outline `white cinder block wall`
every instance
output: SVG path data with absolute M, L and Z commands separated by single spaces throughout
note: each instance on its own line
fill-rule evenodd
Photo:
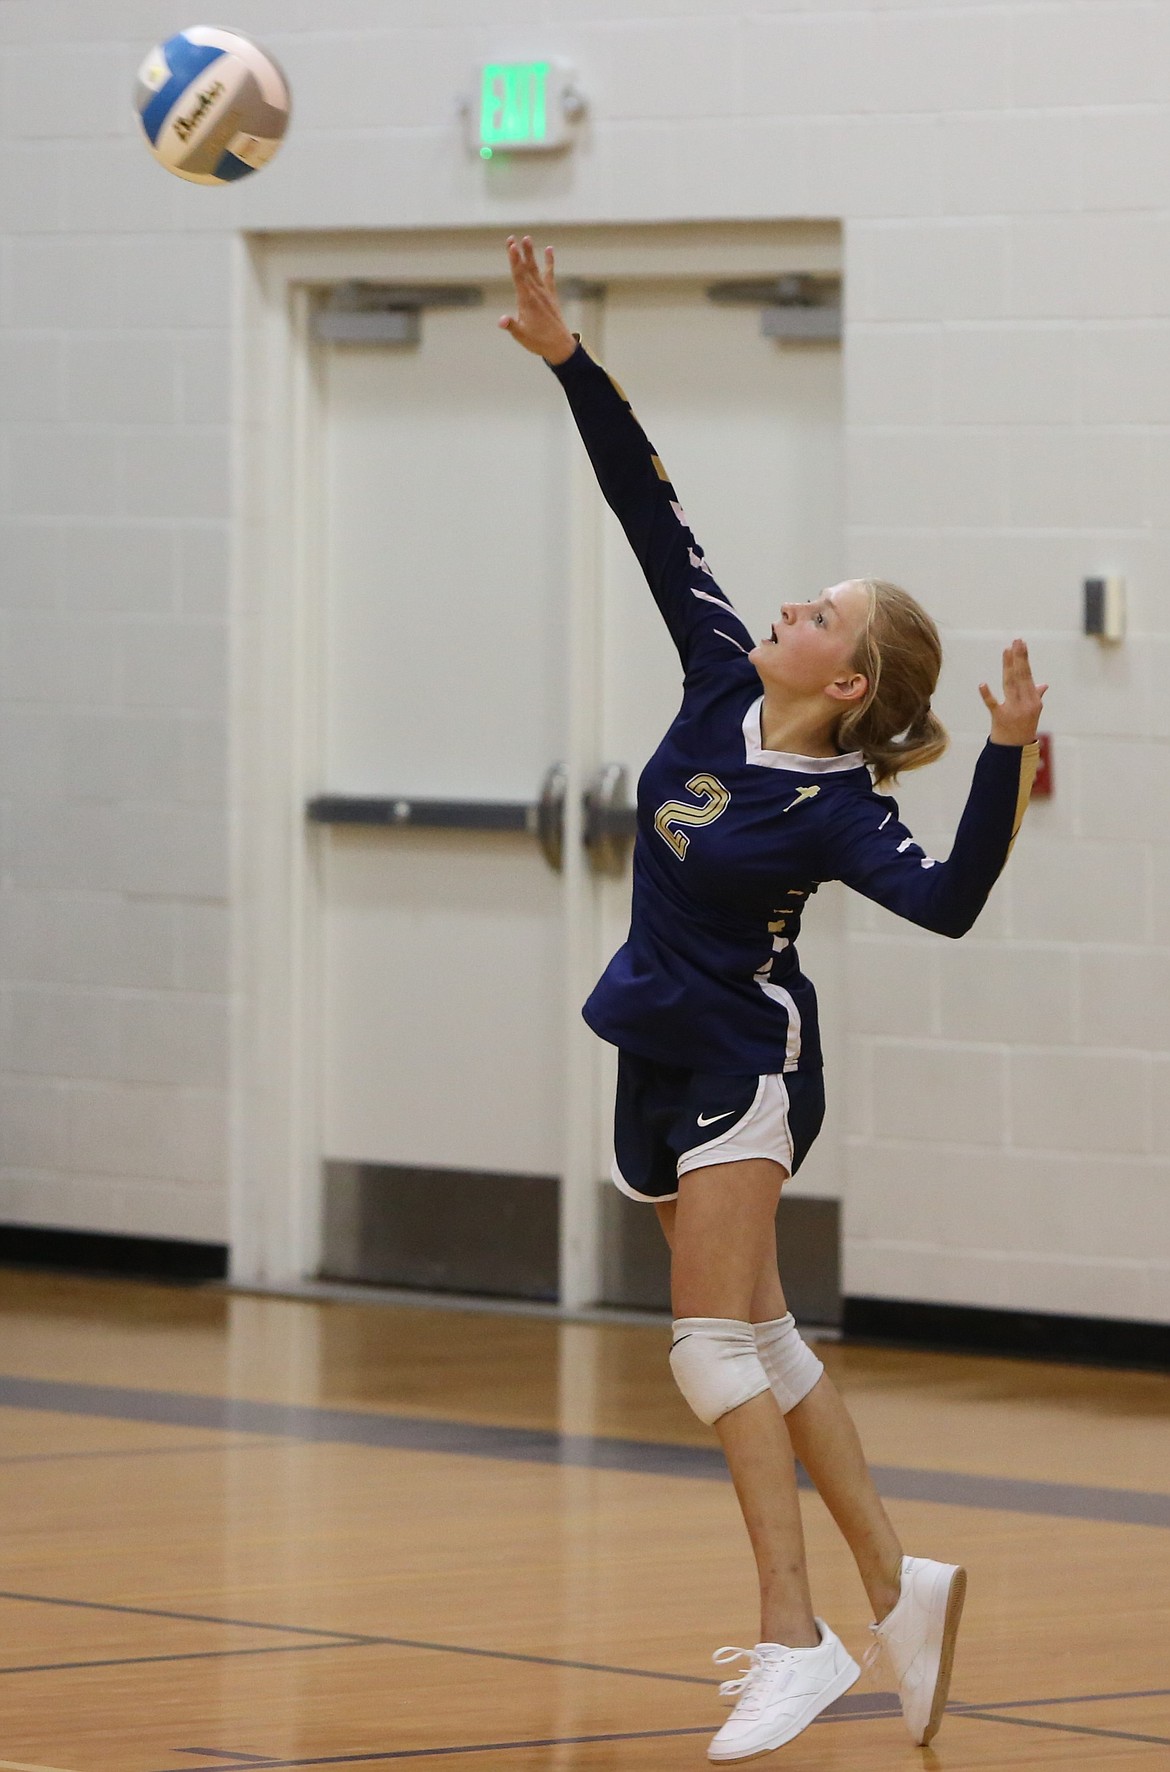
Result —
M 235 0 L 231 22 L 268 40 L 287 65 L 297 97 L 296 132 L 273 170 L 231 194 L 185 188 L 156 171 L 134 136 L 126 96 L 141 52 L 184 20 L 155 0 L 0 0 L 4 177 L 0 182 L 0 521 L 3 1015 L 0 1220 L 213 1239 L 225 1237 L 229 1002 L 227 804 L 230 255 L 232 230 L 815 216 L 843 220 L 846 258 L 849 569 L 903 576 L 943 618 L 950 655 L 942 701 L 957 738 L 950 760 L 904 787 L 903 807 L 928 840 L 946 845 L 983 723 L 975 689 L 1006 633 L 1025 631 L 1050 678 L 1058 794 L 1038 807 L 986 918 L 961 946 L 918 935 L 857 902 L 849 933 L 852 1046 L 846 1288 L 855 1293 L 1170 1321 L 1170 758 L 1170 88 L 1170 6 L 1155 3 L 719 4 L 712 0 L 352 0 Z M 462 151 L 452 109 L 476 59 L 548 51 L 574 57 L 593 105 L 586 141 L 566 164 L 484 164 Z M 1129 579 L 1130 637 L 1112 652 L 1078 634 L 1081 578 L 1107 570 Z

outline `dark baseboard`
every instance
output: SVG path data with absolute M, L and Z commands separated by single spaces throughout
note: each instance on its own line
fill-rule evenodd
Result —
M 801 1325 L 834 1327 L 840 1324 L 840 1204 L 837 1200 L 796 1196 L 781 1198 L 776 1217 L 782 1279 L 789 1307 Z M 670 1311 L 670 1265 L 667 1247 L 652 1207 L 631 1200 L 612 1186 L 604 1194 L 603 1239 L 603 1302 L 614 1306 Z
M 332 1161 L 325 1163 L 325 1235 L 320 1278 L 386 1286 L 544 1302 L 558 1298 L 559 1185 L 555 1177 Z M 780 1201 L 777 1224 L 785 1289 L 791 1309 L 802 1323 L 835 1326 L 840 1320 L 840 1202 L 799 1196 Z M 608 1186 L 604 1190 L 601 1304 L 666 1312 L 670 1307 L 669 1255 L 654 1210 Z
M 324 1166 L 325 1202 L 322 1278 L 420 1290 L 553 1302 L 558 1296 L 559 1190 L 555 1177 L 506 1174 L 413 1166 L 328 1161 Z
M 844 1339 L 952 1351 L 987 1353 L 1098 1366 L 1170 1371 L 1170 1325 L 1165 1324 L 847 1296 L 843 1303 L 842 1327 Z
M 32 1268 L 191 1283 L 225 1278 L 228 1270 L 228 1245 L 66 1230 L 45 1227 L 0 1225 L 0 1267 Z

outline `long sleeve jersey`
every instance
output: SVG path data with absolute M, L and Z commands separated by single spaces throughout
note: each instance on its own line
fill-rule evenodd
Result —
M 762 748 L 762 685 L 748 655 L 754 641 L 711 572 L 668 477 L 619 385 L 580 347 L 555 368 L 605 497 L 625 531 L 679 653 L 684 671 L 680 711 L 639 778 L 630 931 L 585 1004 L 584 1018 L 599 1037 L 643 1057 L 704 1072 L 760 1074 L 818 1068 L 822 1064 L 814 987 L 800 969 L 796 945 L 805 903 L 821 882 L 835 878 L 917 925 L 956 938 L 971 928 L 1007 858 L 1030 795 L 1038 748 L 987 744 L 979 759 L 949 860 L 930 858 L 900 821 L 895 800 L 878 792 L 860 753 L 811 758 Z

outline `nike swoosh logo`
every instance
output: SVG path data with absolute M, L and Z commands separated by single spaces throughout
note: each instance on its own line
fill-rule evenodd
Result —
M 729 1110 L 720 1114 L 709 1117 L 699 1114 L 697 1122 L 700 1127 L 705 1127 L 727 1117 L 731 1117 L 735 1110 Z

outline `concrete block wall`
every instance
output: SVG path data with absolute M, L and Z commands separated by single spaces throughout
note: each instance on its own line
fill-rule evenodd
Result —
M 9 170 L 0 182 L 0 762 L 0 846 L 0 1221 L 211 1241 L 225 1237 L 229 1047 L 227 796 L 230 242 L 219 215 L 212 233 L 134 141 L 127 97 L 139 59 L 168 18 L 161 6 L 0 4 L 0 129 Z
M 228 1043 L 226 718 L 230 255 L 233 230 L 829 216 L 842 219 L 846 257 L 849 568 L 904 577 L 941 615 L 950 658 L 941 702 L 957 738 L 947 761 L 904 786 L 903 809 L 931 844 L 947 844 L 984 723 L 975 692 L 1006 632 L 1025 631 L 1050 678 L 1058 795 L 1037 807 L 987 915 L 961 946 L 917 934 L 857 902 L 850 911 L 852 1019 L 846 1288 L 857 1293 L 1170 1320 L 1170 974 L 1167 774 L 1170 550 L 1170 11 L 1161 0 L 846 5 L 824 0 L 436 0 L 423 14 L 402 0 L 237 0 L 232 20 L 272 43 L 296 90 L 296 131 L 273 169 L 230 194 L 185 188 L 152 167 L 127 116 L 127 90 L 141 52 L 178 22 L 157 0 L 0 0 L 0 126 L 8 173 L 0 185 L 0 933 L 0 1218 L 192 1236 L 224 1236 Z M 574 57 L 593 108 L 580 148 L 557 164 L 482 162 L 463 151 L 453 108 L 479 58 L 549 51 Z M 1106 570 L 1129 579 L 1130 637 L 1112 652 L 1078 634 L 1080 580 Z
M 854 1109 L 848 1164 L 848 1290 L 856 1294 L 1163 1320 L 1170 1311 L 1170 1154 L 1158 1108 L 1170 1037 L 1165 881 L 1170 819 L 1164 667 L 1170 654 L 1170 484 L 1164 471 L 1170 410 L 1170 181 L 1157 147 L 1167 139 L 1167 104 L 1148 63 L 1170 40 L 1170 14 L 1158 6 L 1019 7 L 954 10 L 940 29 L 979 37 L 978 67 L 996 72 L 998 98 L 937 119 L 932 157 L 938 179 L 932 213 L 859 217 L 847 230 L 850 314 L 848 358 L 852 562 L 927 586 L 949 643 L 941 706 L 957 738 L 952 755 L 928 776 L 905 780 L 902 809 L 944 852 L 984 721 L 975 691 L 1005 633 L 1025 632 L 1051 688 L 1045 725 L 1055 735 L 1056 798 L 1033 805 L 1012 863 L 978 928 L 960 945 L 918 936 L 853 901 L 851 969 L 864 981 L 853 1041 Z M 1127 577 L 1131 628 L 1122 648 L 1107 648 L 1079 633 L 1081 579 L 1107 571 Z

